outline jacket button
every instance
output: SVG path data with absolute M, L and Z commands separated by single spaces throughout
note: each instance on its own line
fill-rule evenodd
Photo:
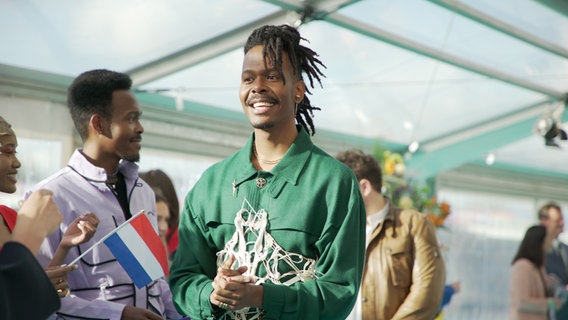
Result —
M 365 297 L 363 297 L 362 300 L 363 303 L 367 302 L 369 300 Z

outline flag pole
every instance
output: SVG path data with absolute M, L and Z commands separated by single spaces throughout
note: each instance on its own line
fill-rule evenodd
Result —
M 73 265 L 77 263 L 81 258 L 91 251 L 97 246 L 111 236 L 122 228 L 132 220 L 145 212 L 145 210 L 143 209 L 137 213 L 129 219 L 111 231 L 109 233 L 99 240 L 88 249 L 80 255 L 74 260 L 70 263 L 69 264 L 69 265 Z

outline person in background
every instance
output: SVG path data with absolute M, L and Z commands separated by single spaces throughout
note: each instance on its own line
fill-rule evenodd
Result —
M 365 154 L 360 150 L 354 149 L 339 153 L 336 158 L 352 169 L 358 180 L 358 184 L 364 201 L 367 218 L 366 234 L 367 243 L 364 273 L 359 301 L 350 319 L 433 319 L 438 311 L 441 303 L 445 280 L 445 268 L 432 222 L 425 214 L 412 210 L 404 210 L 397 208 L 381 193 L 382 185 L 382 174 L 379 164 L 373 156 Z
M 155 193 L 156 205 L 156 210 L 158 218 L 158 232 L 159 236 L 162 241 L 167 252 L 168 248 L 166 235 L 167 237 L 169 219 L 170 215 L 169 211 L 168 202 L 166 198 L 161 195 L 160 189 L 153 189 Z
M 57 248 L 57 253 L 50 262 L 45 271 L 50 278 L 58 293 L 62 297 L 69 295 L 69 288 L 66 280 L 68 272 L 75 269 L 75 266 L 61 266 L 68 250 L 72 247 L 88 241 L 95 233 L 98 222 L 97 218 L 93 213 L 88 213 L 72 222 L 62 239 Z M 17 137 L 11 125 L 4 118 L 0 116 L 0 192 L 9 193 L 14 193 L 16 189 L 18 169 L 22 166 L 17 156 Z M 14 209 L 0 204 L 0 247 L 12 238 L 12 234 L 17 224 L 17 213 Z
M 313 144 L 309 134 L 314 132 L 312 110 L 320 110 L 309 102 L 302 72 L 309 78 L 311 88 L 314 80 L 319 82 L 323 65 L 313 50 L 301 44 L 302 37 L 294 27 L 284 25 L 259 27 L 252 32 L 245 44 L 239 96 L 243 109 L 253 128 L 252 136 L 241 150 L 206 170 L 187 196 L 179 227 L 179 246 L 171 267 L 170 281 L 177 309 L 194 319 L 345 319 L 355 302 L 361 279 L 364 255 L 364 207 L 354 175 L 348 168 Z
M 564 220 L 561 208 L 557 203 L 549 202 L 541 207 L 538 211 L 538 217 L 540 224 L 546 227 L 548 233 L 550 233 L 554 240 L 553 241 L 552 249 L 546 252 L 545 267 L 547 273 L 555 275 L 563 286 L 568 286 L 568 245 L 559 240 L 559 235 L 564 231 Z M 568 319 L 568 304 L 563 304 L 556 314 L 557 319 Z
M 91 240 L 70 250 L 65 262 L 72 261 L 135 214 L 144 210 L 157 233 L 157 220 L 154 194 L 150 187 L 138 177 L 138 167 L 135 162 L 139 160 L 143 129 L 140 120 L 142 111 L 131 90 L 132 81 L 127 74 L 100 69 L 85 72 L 74 79 L 68 91 L 68 107 L 75 126 L 83 142 L 83 147 L 74 151 L 66 167 L 37 184 L 34 189 L 45 188 L 51 190 L 63 217 L 59 232 L 55 232 L 44 241 L 38 255 L 40 262 L 47 265 L 54 255 L 63 233 L 73 221 L 87 212 L 97 212 L 100 221 L 97 232 Z M 68 275 L 68 281 L 72 291 L 70 295 L 62 299 L 62 305 L 56 316 L 71 319 L 147 319 L 180 318 L 171 301 L 171 293 L 165 279 L 159 279 L 141 288 L 137 288 L 127 273 L 105 245 L 98 245 L 79 260 L 77 270 Z
M 540 224 L 529 228 L 526 232 L 524 237 L 512 262 L 511 279 L 509 293 L 509 320 L 543 320 L 550 319 L 550 311 L 554 312 L 564 302 L 562 298 L 554 297 L 556 288 L 559 284 L 556 278 L 546 273 L 545 266 L 545 252 L 551 249 L 555 233 L 548 233 L 546 228 Z
M 22 205 L 17 215 L 18 222 L 12 231 L 10 239 L 2 243 L 0 250 L 0 320 L 43 320 L 60 308 L 60 299 L 52 283 L 34 256 L 38 252 L 40 245 L 45 237 L 57 229 L 62 218 L 50 192 L 46 190 L 37 190 Z M 64 276 L 71 268 L 58 269 L 59 276 Z
M 178 246 L 179 241 L 178 238 L 179 211 L 179 200 L 173 183 L 169 176 L 163 171 L 159 169 L 154 169 L 140 174 L 140 178 L 150 185 L 156 193 L 158 193 L 166 199 L 167 207 L 169 212 L 168 229 L 165 237 L 168 250 L 169 258 L 172 259 Z
M 439 312 L 435 318 L 435 320 L 440 320 L 444 319 L 443 308 L 449 304 L 454 294 L 456 294 L 460 292 L 461 286 L 461 282 L 457 281 L 445 285 L 444 288 L 443 296 L 442 301 Z

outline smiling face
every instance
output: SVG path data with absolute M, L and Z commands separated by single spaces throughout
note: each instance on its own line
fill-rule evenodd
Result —
M 110 139 L 106 139 L 100 143 L 105 151 L 119 159 L 124 159 L 132 161 L 138 161 L 140 157 L 141 142 L 142 138 L 141 136 L 144 130 L 139 120 L 142 112 L 136 100 L 130 91 L 126 90 L 117 90 L 113 92 L 112 103 L 112 118 L 108 128 L 110 131 Z
M 13 193 L 16 191 L 17 175 L 17 171 L 21 166 L 21 164 L 16 156 L 17 140 L 15 134 L 4 134 L 0 136 L 0 192 Z
M 241 78 L 240 93 L 239 95 L 243 109 L 249 120 L 253 128 L 269 131 L 274 129 L 289 128 L 295 129 L 295 105 L 300 102 L 304 95 L 305 85 L 298 75 L 295 75 L 290 64 L 287 53 L 283 53 L 282 69 L 283 75 L 268 60 L 265 66 L 263 51 L 263 46 L 259 45 L 250 49 L 246 54 L 244 58 Z

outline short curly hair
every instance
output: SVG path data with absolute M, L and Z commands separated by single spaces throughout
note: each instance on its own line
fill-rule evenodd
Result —
M 336 159 L 348 166 L 355 174 L 358 180 L 367 179 L 376 191 L 381 192 L 382 188 L 382 172 L 378 161 L 371 155 L 365 154 L 361 149 L 350 149 L 337 154 Z
M 82 73 L 74 80 L 68 90 L 67 103 L 68 107 L 76 129 L 84 142 L 88 135 L 88 124 L 93 114 L 98 114 L 109 121 L 112 116 L 112 96 L 114 91 L 119 90 L 130 90 L 132 85 L 132 81 L 130 77 L 123 73 L 101 69 L 97 69 Z

